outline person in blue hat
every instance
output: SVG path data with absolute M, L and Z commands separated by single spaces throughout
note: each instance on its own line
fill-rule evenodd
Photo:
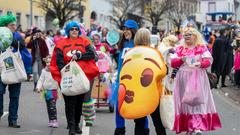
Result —
M 119 82 L 120 70 L 121 72 L 124 56 L 128 49 L 135 47 L 134 46 L 134 37 L 139 27 L 138 26 L 137 22 L 133 20 L 127 20 L 124 24 L 122 28 L 123 29 L 123 33 L 122 38 L 119 42 L 118 47 L 119 51 L 120 51 L 118 59 L 118 72 L 117 77 L 114 88 L 114 90 L 117 95 L 118 91 L 117 93 L 119 86 Z M 125 135 L 126 130 L 125 129 L 125 121 L 123 117 L 121 117 L 118 111 L 118 102 L 116 102 L 116 117 L 115 115 L 116 128 L 114 134 L 115 135 Z M 148 135 L 149 133 L 148 123 L 148 119 L 146 117 L 145 128 L 146 129 L 144 135 Z M 114 97 L 118 97 L 116 94 Z

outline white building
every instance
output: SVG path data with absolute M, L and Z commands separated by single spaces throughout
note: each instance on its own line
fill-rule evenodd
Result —
M 210 21 L 213 19 L 209 16 L 207 16 L 207 13 L 213 13 L 220 12 L 218 13 L 225 12 L 232 12 L 234 14 L 235 13 L 234 0 L 199 0 L 198 3 L 198 9 L 196 17 L 196 21 L 204 25 L 209 21 Z M 216 15 L 215 21 L 219 20 L 220 15 Z M 226 20 L 227 19 L 231 16 L 227 15 L 229 16 L 226 16 Z M 233 19 L 235 19 L 235 16 L 233 15 Z M 225 18 L 222 16 L 221 16 L 221 17 Z
M 235 0 L 235 6 L 236 20 L 239 21 L 240 21 L 240 0 Z
M 112 27 L 111 25 L 110 18 L 111 14 L 112 16 L 112 11 L 113 7 L 112 6 L 107 0 L 90 0 L 90 6 L 91 20 L 92 18 L 91 22 L 104 27 Z

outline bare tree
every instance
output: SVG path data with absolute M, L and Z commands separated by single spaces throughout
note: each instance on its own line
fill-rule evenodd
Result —
M 156 33 L 156 30 L 154 30 L 155 29 L 157 28 L 159 22 L 161 21 L 168 11 L 171 11 L 173 7 L 174 7 L 172 3 L 173 3 L 172 0 L 151 0 L 150 4 L 148 8 L 145 13 L 147 20 L 151 22 L 153 26 L 153 32 L 154 33 Z
M 41 1 L 37 0 L 39 1 L 34 1 L 37 5 L 40 8 L 46 12 L 47 14 L 48 15 L 59 20 L 59 27 L 62 28 L 67 21 L 70 20 L 79 15 L 79 12 L 75 12 L 73 11 L 78 11 L 83 7 L 79 7 L 78 3 L 79 4 L 81 0 L 39 0 Z
M 172 10 L 167 12 L 168 18 L 172 23 L 175 27 L 176 25 L 178 32 L 180 29 L 181 25 L 183 21 L 183 18 L 185 18 L 187 13 L 186 14 L 186 10 L 181 7 L 179 7 L 179 3 L 177 2 L 175 3 L 174 4 Z
M 118 27 L 122 26 L 124 23 L 128 18 L 128 14 L 131 13 L 141 10 L 143 5 L 142 1 L 144 0 L 106 0 L 108 1 L 112 4 L 113 8 L 113 14 L 112 18 L 115 23 L 116 23 Z

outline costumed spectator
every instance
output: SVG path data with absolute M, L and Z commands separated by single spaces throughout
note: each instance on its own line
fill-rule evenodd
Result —
M 77 22 L 72 21 L 67 24 L 65 28 L 65 33 L 66 31 L 67 38 L 62 39 L 61 42 L 57 42 L 56 46 L 54 50 L 50 68 L 52 74 L 54 79 L 60 84 L 61 76 L 60 72 L 63 68 L 63 67 L 69 63 L 72 59 L 76 61 L 86 75 L 90 82 L 99 74 L 98 69 L 94 60 L 95 56 L 94 48 L 90 45 L 90 41 L 86 38 L 82 36 L 78 36 L 81 34 L 80 29 L 79 23 Z M 74 96 L 67 96 L 63 94 L 63 96 L 65 104 L 65 110 L 69 131 L 69 135 L 82 134 L 82 131 L 79 126 L 82 112 L 82 106 L 84 99 L 85 94 L 82 94 Z
M 36 87 L 38 79 L 41 74 L 42 69 L 46 66 L 46 64 L 43 60 L 43 58 L 47 57 L 49 54 L 49 50 L 45 41 L 42 36 L 41 31 L 37 28 L 35 27 L 32 31 L 31 41 L 27 44 L 27 46 L 30 50 L 31 48 L 32 61 L 33 75 L 34 87 L 33 91 L 36 91 Z
M 118 48 L 119 48 L 120 54 L 119 52 L 118 67 L 118 72 L 117 77 L 114 88 L 114 94 L 116 94 L 116 95 L 113 95 L 113 99 L 119 97 L 117 96 L 118 91 L 120 78 L 119 79 L 121 68 L 122 68 L 124 56 L 127 50 L 134 47 L 134 39 L 133 41 L 136 32 L 138 28 L 139 28 L 137 23 L 133 20 L 128 20 L 124 23 L 123 30 L 123 35 L 121 40 L 120 40 Z M 116 128 L 114 134 L 115 135 L 125 135 L 125 121 L 123 117 L 119 114 L 118 108 L 116 108 L 116 117 L 115 115 Z M 146 117 L 145 127 L 147 134 L 149 131 L 148 124 L 148 120 Z M 118 107 L 118 101 L 116 104 L 116 107 Z
M 92 126 L 96 117 L 96 112 L 95 108 L 94 101 L 92 98 L 92 89 L 94 81 L 94 79 L 90 81 L 90 90 L 86 93 L 85 93 L 82 109 L 82 114 L 84 119 L 86 123 L 86 126 Z M 87 35 L 87 33 L 86 32 L 83 24 L 79 23 L 80 27 L 81 36 L 86 37 Z M 95 55 L 95 60 L 96 62 L 98 58 L 97 57 L 97 52 Z
M 208 48 L 211 53 L 212 53 L 212 48 L 214 43 L 216 39 L 213 33 L 211 31 L 210 33 L 210 37 L 208 43 Z
M 46 66 L 42 71 L 41 75 L 37 83 L 37 84 L 36 88 L 38 93 L 42 92 L 46 102 L 48 115 L 49 121 L 48 126 L 51 127 L 56 128 L 58 127 L 57 114 L 56 102 L 58 97 L 58 91 L 57 91 L 59 87 L 58 84 L 58 82 L 54 80 L 51 74 L 50 69 L 50 65 L 51 57 L 50 55 L 45 58 L 42 59 L 46 62 Z
M 215 41 L 213 45 L 212 51 L 213 61 L 211 69 L 211 72 L 216 74 L 218 78 L 217 84 L 219 81 L 220 75 L 221 77 L 221 85 L 222 87 L 226 87 L 225 82 L 226 75 L 228 75 L 230 73 L 232 66 L 227 64 L 231 63 L 230 56 L 228 55 L 234 55 L 229 53 L 233 52 L 231 50 L 232 46 L 231 48 L 230 41 L 226 38 L 227 34 L 225 30 L 223 29 L 224 30 L 220 30 L 220 35 Z
M 137 31 L 135 36 L 134 38 L 134 42 L 135 46 L 149 46 L 150 48 L 151 43 L 150 36 L 151 34 L 149 30 L 145 28 L 142 28 Z M 166 132 L 164 127 L 161 121 L 160 115 L 159 106 L 158 106 L 155 111 L 151 114 L 152 119 L 155 129 L 157 135 L 166 135 Z M 134 135 L 149 135 L 149 130 L 148 132 L 146 131 L 147 129 L 145 128 L 146 122 L 147 117 L 145 115 L 145 117 L 137 119 L 134 120 L 135 124 L 135 131 Z
M 101 42 L 101 38 L 100 34 L 96 33 L 93 33 L 92 37 L 93 39 L 93 43 L 95 47 L 96 51 L 101 51 L 107 54 L 109 54 L 111 50 L 111 48 L 105 43 Z
M 170 35 L 168 36 L 164 38 L 163 37 L 163 42 L 161 44 L 158 49 L 162 54 L 165 62 L 166 62 L 168 70 L 167 76 L 164 78 L 163 83 L 165 87 L 165 89 L 169 91 L 173 91 L 173 85 L 174 85 L 173 81 L 176 75 L 176 73 L 178 69 L 179 68 L 172 68 L 170 64 L 171 64 L 171 58 L 174 57 L 175 49 L 177 41 L 178 43 L 178 39 L 177 37 L 173 35 Z
M 49 52 L 49 53 L 51 56 L 54 49 L 55 45 L 52 39 L 53 39 L 51 36 L 46 34 L 46 35 L 43 36 L 43 38 L 44 38 L 48 48 Z M 47 32 L 49 32 L 48 30 Z
M 104 27 L 101 32 L 101 38 L 102 36 L 101 41 L 103 43 L 107 43 L 107 34 L 109 30 L 107 29 L 109 28 Z
M 234 81 L 238 88 L 240 88 L 240 28 L 238 31 L 237 29 L 235 33 L 236 33 L 235 39 L 233 43 L 234 49 L 235 47 L 235 51 L 234 66 Z
M 53 30 L 47 30 L 46 33 L 46 37 L 47 37 L 53 41 L 53 37 L 54 35 Z
M 19 99 L 21 88 L 21 83 L 11 84 L 7 85 L 2 82 L 0 77 L 0 118 L 3 114 L 4 99 L 5 90 L 6 92 L 6 88 L 8 85 L 9 97 L 9 107 L 8 126 L 14 128 L 20 128 L 20 126 L 17 122 L 18 118 L 18 115 Z M 16 17 L 11 14 L 7 14 L 9 15 L 1 16 L 0 19 L 0 27 L 6 27 L 10 29 L 12 31 L 13 35 L 13 41 L 11 45 L 14 49 L 14 50 L 18 50 L 19 47 L 20 51 L 25 48 L 25 44 L 23 39 L 21 38 L 20 34 L 16 32 Z M 3 49 L 2 51 L 4 51 Z
M 55 44 L 60 40 L 64 38 L 64 37 L 61 32 L 61 30 L 57 30 L 57 31 L 54 37 L 53 36 L 53 41 Z
M 211 66 L 212 61 L 212 57 L 206 46 L 203 38 L 201 34 L 194 28 L 188 28 L 188 27 L 184 29 L 184 44 L 180 45 L 176 48 L 176 57 L 171 60 L 171 67 L 175 68 L 179 67 L 179 71 L 177 73 L 174 86 L 174 93 L 175 115 L 174 127 L 173 129 L 177 134 L 183 132 L 187 132 L 187 134 L 191 135 L 194 133 L 198 135 L 202 135 L 202 131 L 206 131 L 215 130 L 221 128 L 221 124 L 220 119 L 215 107 L 212 94 L 210 87 L 209 80 L 205 69 Z

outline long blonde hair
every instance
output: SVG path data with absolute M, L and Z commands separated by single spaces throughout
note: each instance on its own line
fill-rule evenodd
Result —
M 190 27 L 186 27 L 183 31 L 184 36 L 187 32 L 188 32 L 192 33 L 196 38 L 195 43 L 194 41 L 194 45 L 206 45 L 206 41 L 204 39 L 202 35 L 197 29 Z
M 135 37 L 134 38 L 134 44 L 140 46 L 144 45 L 145 46 L 150 46 L 151 44 L 151 40 L 150 35 L 151 37 L 151 33 L 148 29 L 144 28 L 140 28 L 136 33 Z

